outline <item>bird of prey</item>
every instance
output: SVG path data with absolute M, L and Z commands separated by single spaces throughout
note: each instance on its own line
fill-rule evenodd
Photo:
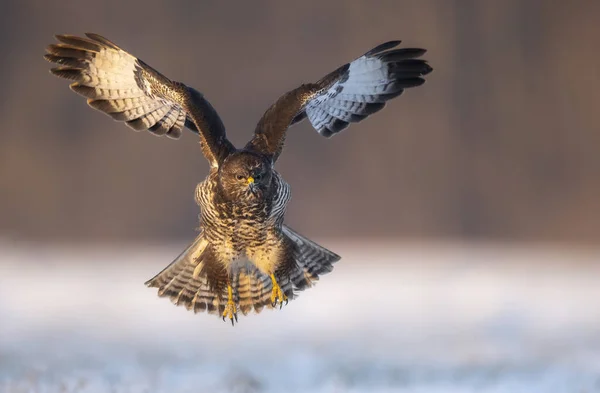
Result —
M 423 85 L 424 77 L 433 70 L 421 57 L 426 50 L 417 48 L 396 48 L 401 41 L 390 41 L 377 46 L 314 83 L 306 83 L 282 95 L 261 117 L 250 141 L 240 150 L 227 139 L 224 125 L 217 113 L 202 93 L 182 83 L 169 79 L 141 60 L 100 35 L 89 33 L 84 37 L 57 34 L 58 43 L 48 45 L 45 59 L 58 65 L 50 73 L 72 81 L 70 89 L 87 98 L 88 105 L 107 114 L 137 131 L 146 130 L 155 135 L 178 139 L 185 127 L 198 134 L 202 152 L 211 166 L 207 178 L 196 186 L 195 199 L 200 208 L 200 232 L 194 241 L 167 267 L 145 284 L 158 289 L 158 295 L 195 312 L 206 311 L 236 323 L 238 310 L 245 314 L 289 302 L 297 292 L 313 285 L 320 275 L 330 272 L 340 257 L 303 236 L 284 224 L 284 214 L 291 195 L 289 186 L 273 167 L 282 151 L 287 129 L 306 118 L 318 133 L 328 138 L 382 109 L 387 101 L 400 95 L 405 89 Z

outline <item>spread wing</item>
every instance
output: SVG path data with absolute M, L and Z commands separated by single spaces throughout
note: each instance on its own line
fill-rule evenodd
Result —
M 200 135 L 203 153 L 214 168 L 234 148 L 226 137 L 224 125 L 215 110 L 201 93 L 180 83 L 170 80 L 139 59 L 128 53 L 107 39 L 97 34 L 87 33 L 86 38 L 69 35 L 56 35 L 58 43 L 49 45 L 44 59 L 59 65 L 50 72 L 59 77 L 74 81 L 69 87 L 75 92 L 88 98 L 87 102 L 91 107 L 107 114 L 137 131 L 146 130 L 157 136 L 166 136 L 175 139 L 180 138 L 183 128 L 187 127 Z
M 419 86 L 425 82 L 423 77 L 433 70 L 425 61 L 418 58 L 427 52 L 423 49 L 413 48 L 394 49 L 401 41 L 390 41 L 376 47 L 350 63 L 343 65 L 314 84 L 303 85 L 279 98 L 265 113 L 258 124 L 253 138 L 246 147 L 272 156 L 275 161 L 282 150 L 287 128 L 307 118 L 315 129 L 323 136 L 330 137 L 348 127 L 350 123 L 361 121 L 384 107 L 387 101 L 400 95 L 407 88 Z

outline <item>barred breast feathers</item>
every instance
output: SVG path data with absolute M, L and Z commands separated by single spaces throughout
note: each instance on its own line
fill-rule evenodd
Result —
M 291 198 L 291 188 L 289 184 L 275 171 L 273 171 L 274 175 L 274 180 L 277 184 L 277 188 L 272 205 L 271 212 L 271 217 L 275 222 L 277 229 L 281 229 L 287 205 Z
M 197 185 L 195 193 L 195 199 L 201 210 L 200 219 L 206 224 L 228 218 L 232 220 L 241 221 L 247 213 L 254 212 L 251 210 L 261 210 L 261 206 L 248 206 L 230 207 L 230 209 L 224 209 L 215 202 L 214 195 L 217 185 L 217 172 L 209 174 L 205 180 Z M 261 221 L 270 221 L 269 224 L 276 224 L 278 230 L 281 227 L 287 206 L 291 198 L 291 188 L 287 182 L 283 179 L 279 173 L 273 170 L 273 180 L 276 189 L 272 200 L 269 204 L 269 211 L 266 211 L 257 217 Z M 229 215 L 224 213 L 230 212 Z
M 204 232 L 207 240 L 213 244 L 227 266 L 231 265 L 234 260 L 245 256 L 254 259 L 267 260 L 266 254 L 273 252 L 281 238 L 281 228 L 283 223 L 286 207 L 291 197 L 290 187 L 275 170 L 273 176 L 275 189 L 274 196 L 269 203 L 256 205 L 230 206 L 225 202 L 220 203 L 215 200 L 215 195 L 217 187 L 217 173 L 212 173 L 196 187 L 195 199 L 200 208 L 200 227 Z M 253 256 L 261 254 L 260 258 L 252 258 Z

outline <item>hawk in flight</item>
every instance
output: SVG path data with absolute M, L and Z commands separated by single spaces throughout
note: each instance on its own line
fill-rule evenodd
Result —
M 50 73 L 72 81 L 70 89 L 87 98 L 88 105 L 107 114 L 137 131 L 146 130 L 155 135 L 178 139 L 185 127 L 199 135 L 202 152 L 211 165 L 209 175 L 196 187 L 195 198 L 200 208 L 200 234 L 170 265 L 145 284 L 158 289 L 158 295 L 195 312 L 206 311 L 229 319 L 233 325 L 239 310 L 245 315 L 253 309 L 258 313 L 265 307 L 272 308 L 294 298 L 296 292 L 311 286 L 321 275 L 332 271 L 332 266 L 340 257 L 299 234 L 283 223 L 286 206 L 290 199 L 290 187 L 275 169 L 274 165 L 282 151 L 287 130 L 292 125 L 307 119 L 318 133 L 328 138 L 382 109 L 387 101 L 400 95 L 405 89 L 420 86 L 432 68 L 421 57 L 426 50 L 415 48 L 395 49 L 401 41 L 390 41 L 377 46 L 351 62 L 338 68 L 315 83 L 304 84 L 280 97 L 264 114 L 257 124 L 251 140 L 239 150 L 227 138 L 223 123 L 215 110 L 200 92 L 182 83 L 171 80 L 104 37 L 86 33 L 86 37 L 56 35 L 58 42 L 48 46 L 45 59 L 58 65 Z

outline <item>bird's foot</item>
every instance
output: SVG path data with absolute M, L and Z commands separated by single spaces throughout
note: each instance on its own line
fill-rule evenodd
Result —
M 274 308 L 277 304 L 279 301 L 280 308 L 280 310 L 283 305 L 284 300 L 286 305 L 287 305 L 288 301 L 288 298 L 282 290 L 278 283 L 277 282 L 275 277 L 274 274 L 270 275 L 272 281 L 272 285 L 273 287 L 271 295 L 271 303 Z
M 228 287 L 228 300 L 227 305 L 226 305 L 222 316 L 224 321 L 225 321 L 227 316 L 231 322 L 232 326 L 238 321 L 237 316 L 237 310 L 236 305 L 233 299 L 233 293 L 232 288 L 229 284 Z

